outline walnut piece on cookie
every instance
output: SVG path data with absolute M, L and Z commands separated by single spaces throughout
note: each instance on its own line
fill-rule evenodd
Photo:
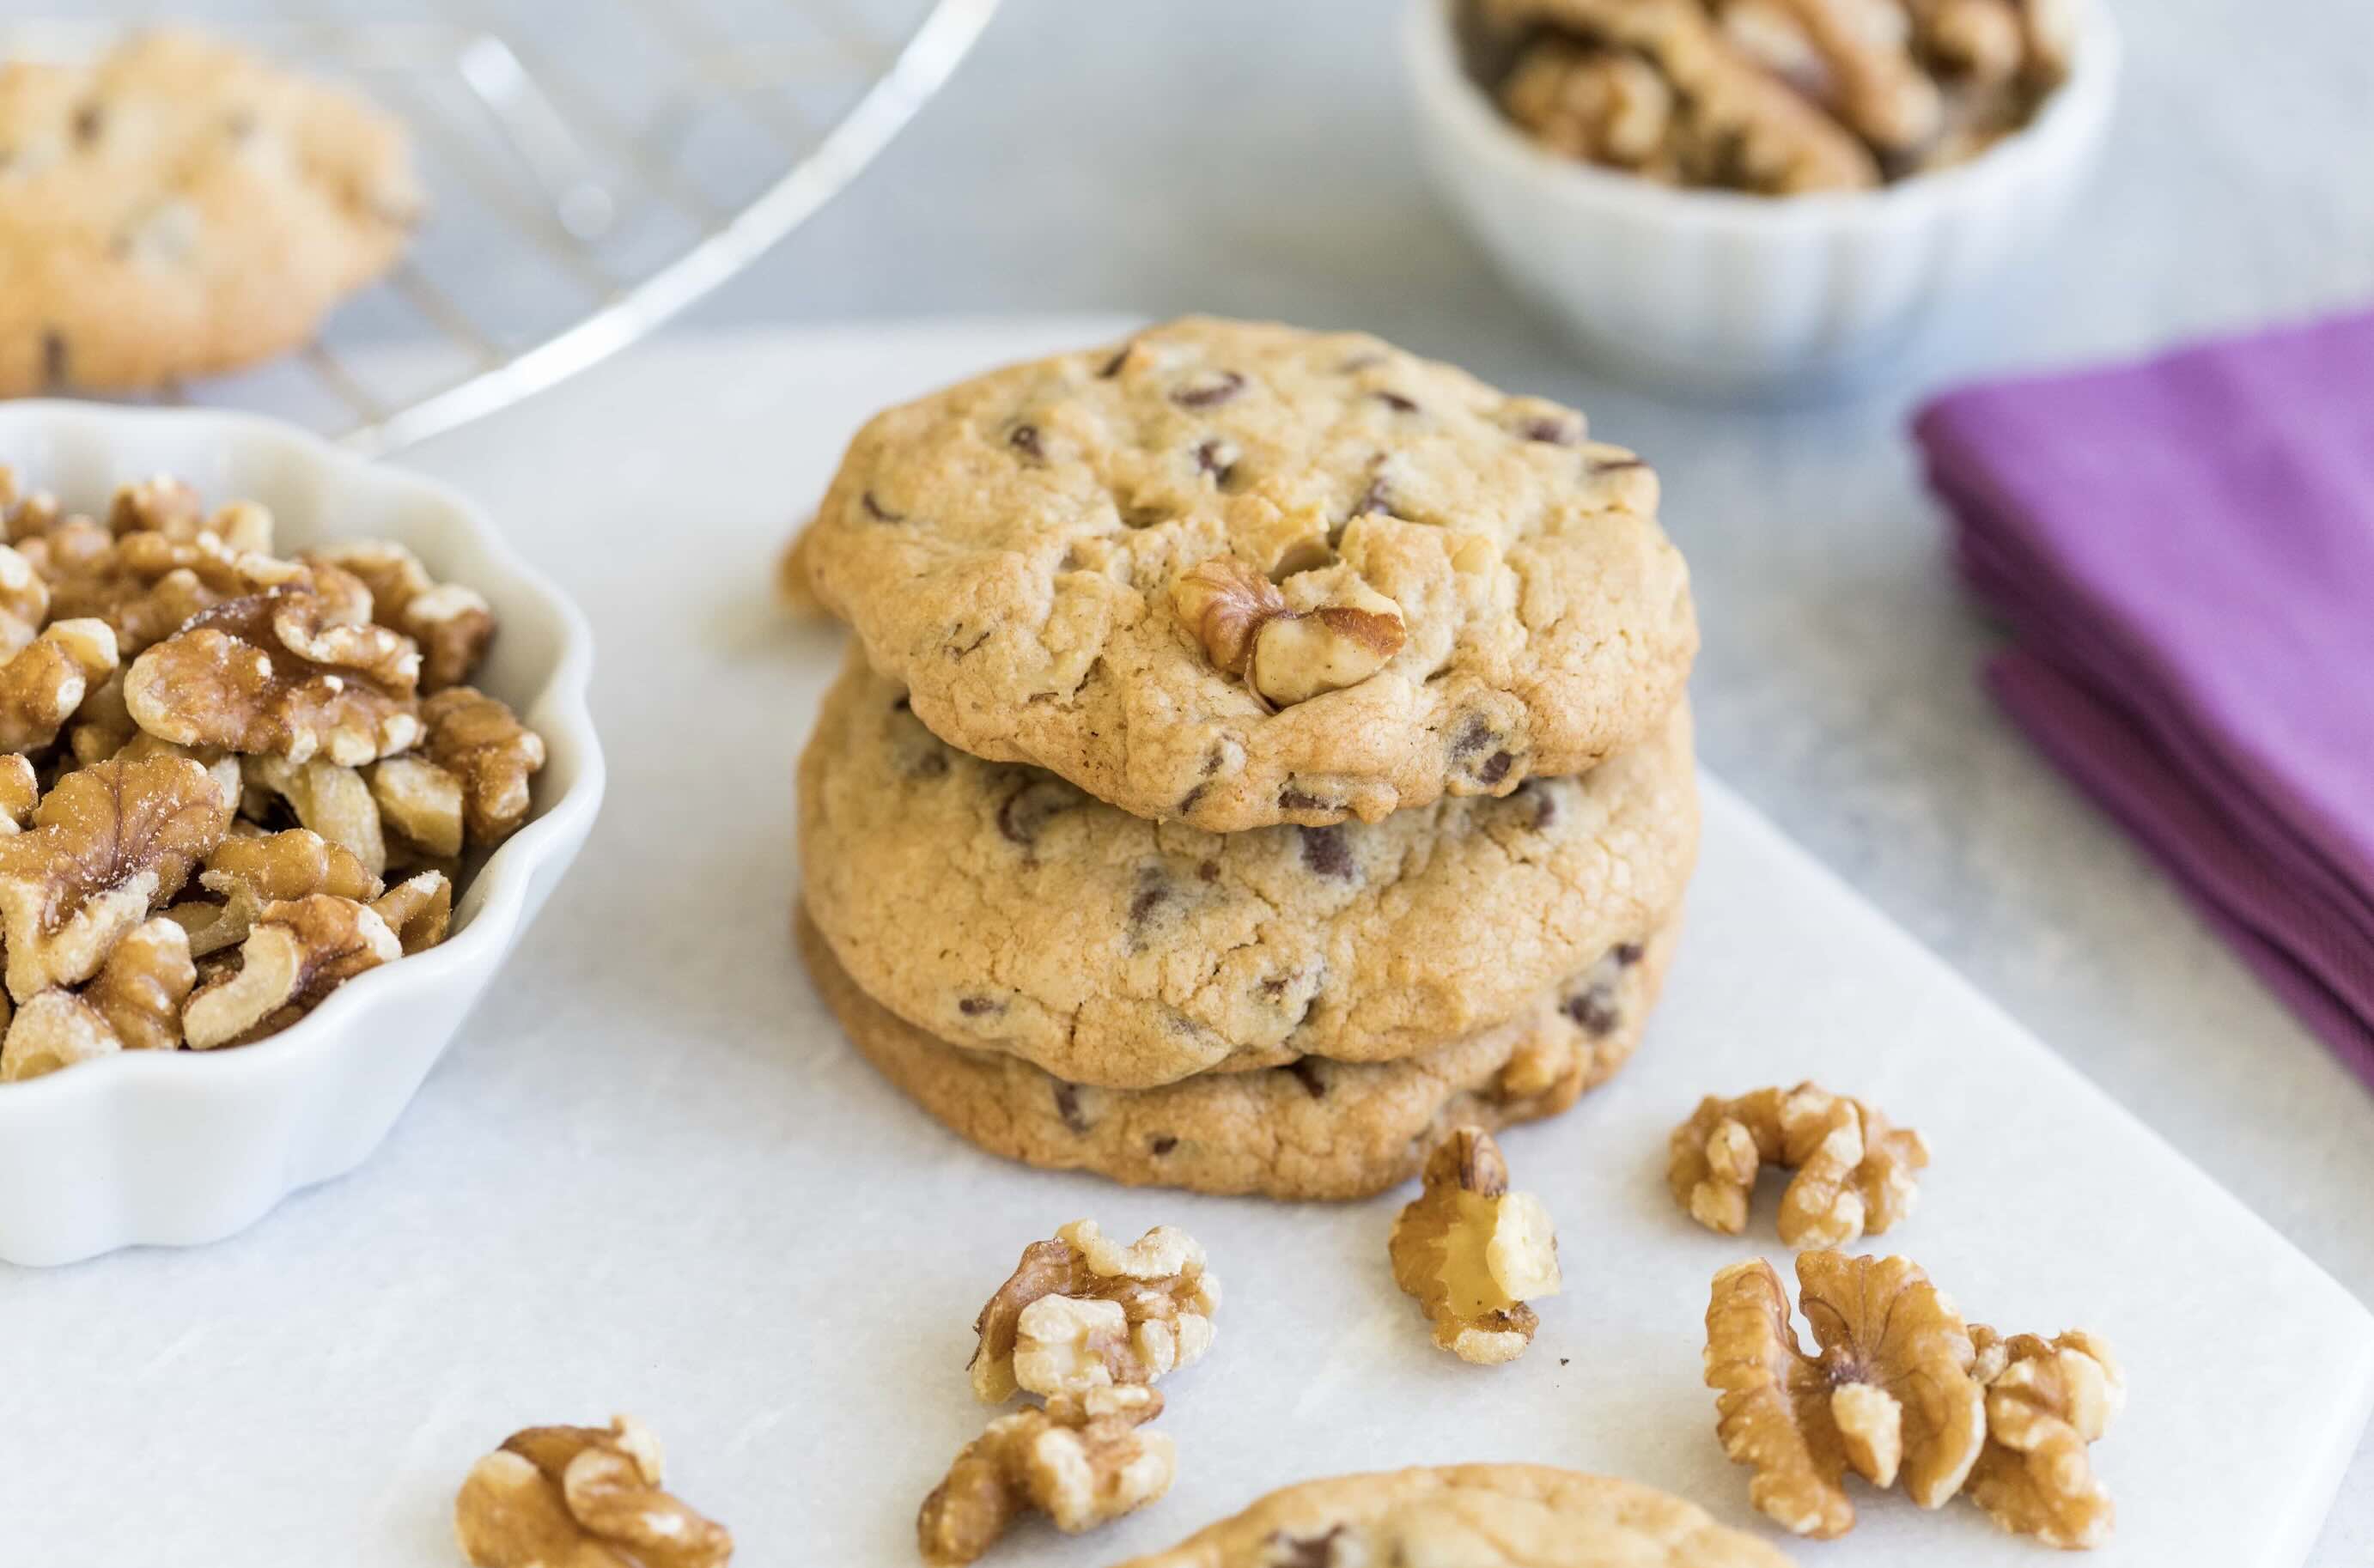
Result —
M 1506 1163 L 1489 1132 L 1465 1125 L 1452 1130 L 1428 1159 L 1422 1195 L 1400 1211 L 1389 1239 L 1389 1251 L 1397 1284 L 1418 1302 L 1434 1327 L 1435 1344 L 1473 1363 L 1496 1364 L 1512 1361 L 1529 1345 L 1539 1321 L 1528 1302 L 1557 1293 L 1562 1288 L 1554 1230 L 1546 1208 L 1531 1194 L 1510 1191 Z
M 1159 1499 L 1169 1489 L 1176 1469 L 1175 1448 L 1169 1436 L 1141 1429 L 1162 1410 L 1162 1395 L 1148 1387 L 1124 1384 L 1053 1396 L 1046 1405 L 994 1419 L 958 1456 L 946 1476 L 923 1502 L 917 1521 L 918 1548 L 927 1568 L 960 1568 L 983 1555 L 1024 1511 L 1036 1510 L 1066 1533 L 1084 1532 Z
M 986 1403 L 1002 1403 L 1018 1389 L 1051 1398 L 1111 1386 L 1145 1385 L 1195 1362 L 1211 1347 L 1219 1299 L 1219 1282 L 1206 1270 L 1203 1248 L 1182 1231 L 1157 1226 L 1125 1247 L 1102 1235 L 1094 1221 L 1083 1219 L 1060 1227 L 1055 1238 L 1027 1246 L 1014 1272 L 983 1306 L 974 1323 L 979 1343 L 969 1367 L 975 1395 Z
M 1732 1460 L 1755 1468 L 1749 1499 L 1757 1509 L 1794 1534 L 1829 1539 L 1851 1528 L 1856 1513 L 1840 1482 L 1849 1468 L 1878 1488 L 1898 1483 L 1923 1508 L 1940 1507 L 1961 1489 L 1985 1438 L 1984 1392 L 1974 1374 L 1973 1339 L 1949 1299 L 1908 1258 L 1851 1258 L 1828 1251 L 1799 1254 L 1797 1267 L 1803 1309 L 1817 1347 L 1809 1356 L 1797 1340 L 1785 1287 L 1761 1258 L 1732 1266 L 1715 1275 L 1707 1317 L 1706 1383 L 1718 1391 L 1718 1435 Z
M 0 186 L 0 248 L 9 258 L 8 286 L 0 291 L 0 397 L 53 390 L 130 391 L 235 369 L 300 345 L 338 298 L 373 280 L 394 263 L 424 204 L 398 123 L 352 94 L 276 68 L 252 53 L 183 30 L 137 31 L 93 60 L 67 64 L 16 60 L 0 70 L 0 145 L 11 152 Z
M 1275 1492 L 1164 1551 L 1132 1560 L 1118 1568 L 1375 1568 L 1447 1564 L 1468 1568 L 1787 1568 L 1791 1559 L 1755 1536 L 1718 1525 L 1697 1504 L 1633 1482 L 1541 1466 L 1485 1464 L 1405 1469 L 1310 1480 Z
M 1236 561 L 1216 559 L 1200 563 L 1172 586 L 1172 603 L 1178 614 L 1218 670 L 1243 676 L 1252 691 L 1271 708 L 1283 708 L 1363 682 L 1382 668 L 1404 646 L 1406 632 L 1398 606 L 1355 578 L 1335 585 L 1340 600 L 1298 610 L 1268 578 Z
M 664 1457 L 656 1438 L 629 1416 L 619 1415 L 606 1429 L 571 1426 L 534 1427 L 515 1433 L 471 1468 L 456 1496 L 454 1517 L 457 1542 L 473 1568 L 723 1568 L 735 1548 L 730 1533 L 664 1491 Z
M 1973 1373 L 1986 1387 L 1987 1438 L 1968 1481 L 1966 1495 L 2004 1528 L 2063 1549 L 2091 1549 L 2109 1541 L 2116 1514 L 2107 1489 L 2092 1470 L 2087 1447 L 2104 1434 L 2124 1400 L 2124 1375 L 2100 1338 L 2074 1329 L 2048 1340 L 2027 1333 L 2005 1339 L 1985 1325 L 1970 1328 L 1977 1358 Z
M 1778 1231 L 1783 1243 L 1800 1248 L 1836 1248 L 1888 1230 L 1910 1212 L 1917 1196 L 1916 1176 L 1929 1163 L 1928 1150 L 1917 1131 L 1896 1128 L 1872 1105 L 1805 1082 L 1790 1089 L 1766 1088 L 1729 1100 L 1709 1095 L 1671 1135 L 1667 1181 L 1676 1199 L 1694 1219 L 1710 1230 L 1732 1235 L 1743 1234 L 1758 1171 L 1769 1164 L 1796 1172 L 1782 1198 Z

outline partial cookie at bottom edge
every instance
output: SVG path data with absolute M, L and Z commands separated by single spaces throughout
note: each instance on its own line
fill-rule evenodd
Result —
M 1043 1168 L 1088 1170 L 1124 1184 L 1300 1199 L 1360 1199 L 1415 1176 L 1436 1139 L 1448 1128 L 1466 1123 L 1494 1129 L 1558 1114 L 1617 1069 L 1637 1046 L 1677 940 L 1679 919 L 1669 920 L 1580 1004 L 1571 985 L 1560 987 L 1526 1018 L 1398 1062 L 1348 1064 L 1307 1057 L 1288 1066 L 1194 1077 L 1150 1090 L 1110 1090 L 1070 1084 L 1018 1059 L 956 1048 L 897 1017 L 864 993 L 843 970 L 802 907 L 794 919 L 799 949 L 818 989 L 859 1049 L 888 1080 L 949 1129 L 985 1151 Z
M 1133 1560 L 1120 1568 L 1262 1568 L 1454 1562 L 1465 1568 L 1791 1568 L 1791 1558 L 1750 1535 L 1719 1525 L 1698 1504 L 1634 1482 L 1543 1466 L 1514 1464 L 1475 1464 L 1344 1476 L 1287 1487 L 1164 1551 Z

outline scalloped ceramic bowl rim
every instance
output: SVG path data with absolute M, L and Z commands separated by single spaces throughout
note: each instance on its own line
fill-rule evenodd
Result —
M 1410 0 L 1404 13 L 1404 54 L 1422 105 L 1444 114 L 1467 147 L 1538 188 L 1546 199 L 1569 205 L 1624 209 L 1636 217 L 1716 232 L 1762 237 L 1820 228 L 1910 225 L 1995 181 L 2064 159 L 2113 92 L 2122 59 L 2120 35 L 2105 0 L 2078 0 L 2070 74 L 2030 123 L 1963 164 L 1868 190 L 1816 192 L 1778 197 L 1727 190 L 1673 187 L 1630 173 L 1566 158 L 1537 146 L 1510 123 L 1464 66 L 1452 18 L 1463 0 Z
M 605 766 L 587 702 L 594 661 L 594 636 L 582 613 L 560 589 L 510 545 L 478 506 L 447 485 L 410 471 L 371 463 L 298 427 L 258 415 L 219 409 L 119 407 L 63 399 L 0 403 L 0 460 L 6 460 L 16 427 L 58 423 L 130 429 L 168 423 L 215 427 L 225 440 L 276 447 L 281 462 L 327 471 L 323 505 L 334 506 L 336 489 L 360 485 L 408 493 L 407 509 L 441 512 L 456 521 L 510 577 L 500 585 L 474 583 L 503 618 L 538 612 L 558 624 L 560 650 L 540 689 L 510 701 L 515 710 L 544 709 L 547 743 L 566 744 L 580 761 L 575 777 L 535 817 L 496 848 L 457 898 L 456 915 L 467 917 L 445 942 L 353 977 L 296 1024 L 254 1044 L 209 1051 L 123 1051 L 25 1081 L 0 1084 L 0 1140 L 13 1117 L 42 1116 L 73 1096 L 94 1097 L 187 1074 L 231 1081 L 288 1072 L 341 1047 L 361 1048 L 349 1025 L 368 1025 L 367 1012 L 396 987 L 432 988 L 485 965 L 498 965 L 523 925 L 535 876 L 549 861 L 563 871 L 581 848 L 605 788 Z M 39 489 L 41 475 L 23 472 L 20 481 Z

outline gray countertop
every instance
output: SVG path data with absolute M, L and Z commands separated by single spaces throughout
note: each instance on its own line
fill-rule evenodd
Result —
M 710 328 L 754 320 L 1023 310 L 1215 310 L 1370 328 L 1504 382 L 1578 402 L 1601 434 L 1651 453 L 1666 480 L 1666 521 L 1692 560 L 1708 636 L 1694 687 L 1709 763 L 1820 856 L 2366 1299 L 2374 1301 L 2374 1100 L 2203 930 L 2157 872 L 2014 734 L 1972 683 L 1991 633 L 1957 593 L 1901 428 L 1919 394 L 1979 368 L 2069 363 L 2374 298 L 2374 7 L 2320 0 L 2120 0 L 2130 67 L 2103 173 L 2056 247 L 2037 256 L 1969 340 L 1939 348 L 1867 401 L 1792 412 L 1679 405 L 1598 379 L 1502 287 L 1425 185 L 1404 113 L 1385 0 L 1228 0 L 1163 7 L 1010 0 L 959 76 L 853 190 L 695 316 Z M 2374 1442 L 2362 1448 L 2312 1561 L 2322 1568 L 2374 1561 Z M 2182 1215 L 2169 1214 L 2169 1289 L 2183 1289 Z M 2281 1303 L 2265 1318 L 2237 1332 L 2281 1331 Z
M 2195 922 L 2160 875 L 2014 734 L 1972 683 L 1991 634 L 1953 587 L 1901 429 L 1918 394 L 1980 368 L 2070 363 L 2374 298 L 2374 7 L 2329 0 L 2113 0 L 2129 39 L 2129 75 L 2102 176 L 2054 248 L 2036 256 L 1977 327 L 1863 401 L 1795 410 L 1676 404 L 1598 378 L 1503 289 L 1424 185 L 1402 101 L 1388 0 L 1216 0 L 1164 6 L 1009 0 L 970 63 L 857 185 L 676 331 L 729 331 L 751 322 L 957 312 L 1201 310 L 1370 328 L 1505 383 L 1579 403 L 1599 433 L 1650 453 L 1666 479 L 1666 521 L 1694 564 L 1708 640 L 1695 685 L 1707 760 L 1781 825 L 2366 1299 L 2374 1300 L 2374 1100 Z M 2374 1443 L 2362 1448 L 2312 1562 L 2326 1568 L 2374 1562 Z M 2184 1289 L 2183 1215 L 2168 1214 L 2168 1289 Z M 2281 1302 L 2236 1333 L 2283 1331 Z M 2236 1410 L 2238 1435 L 2282 1412 Z

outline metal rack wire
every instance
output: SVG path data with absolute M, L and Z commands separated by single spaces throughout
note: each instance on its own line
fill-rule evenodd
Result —
M 367 454 L 384 454 L 483 415 L 550 386 L 633 343 L 721 284 L 806 219 L 863 170 L 952 73 L 994 11 L 999 0 L 585 0 L 558 8 L 526 0 L 415 0 L 420 15 L 390 21 L 386 4 L 314 0 L 303 18 L 232 18 L 219 29 L 298 65 L 349 77 L 412 126 L 433 211 L 405 260 L 382 284 L 344 306 L 314 341 L 289 361 L 163 392 L 160 400 L 255 406 L 309 425 Z M 0 27 L 0 51 L 21 57 L 81 57 L 104 47 L 122 24 L 82 20 Z

